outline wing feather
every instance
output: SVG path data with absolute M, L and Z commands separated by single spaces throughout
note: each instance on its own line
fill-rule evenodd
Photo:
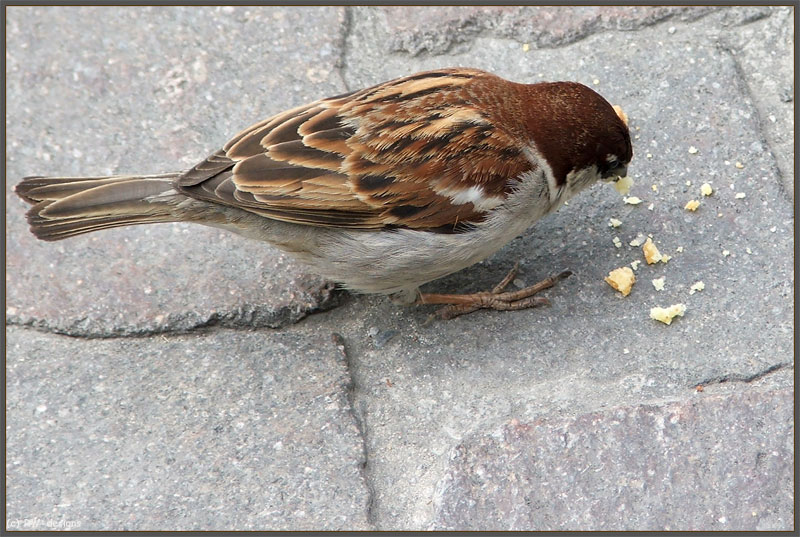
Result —
M 480 71 L 443 69 L 394 80 L 366 89 L 304 105 L 282 113 L 245 129 L 223 147 L 177 180 L 177 187 L 189 196 L 242 208 L 269 218 L 301 224 L 367 229 L 401 226 L 416 229 L 439 229 L 482 220 L 489 209 L 502 202 L 518 177 L 533 166 L 520 150 L 517 138 L 501 129 L 474 104 L 475 82 L 493 76 Z

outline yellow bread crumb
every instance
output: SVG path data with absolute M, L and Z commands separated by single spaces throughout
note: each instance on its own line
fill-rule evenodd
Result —
M 627 127 L 628 125 L 628 117 L 626 113 L 622 110 L 621 106 L 617 105 L 613 105 L 612 108 L 614 109 L 618 116 L 623 122 Z
M 688 151 L 690 154 L 694 154 L 698 153 L 698 149 L 696 147 L 692 146 L 690 146 L 688 150 Z
M 743 169 L 744 167 L 744 166 L 741 162 L 737 161 L 735 164 L 735 167 L 738 169 Z
M 701 187 L 701 194 L 704 196 L 709 196 L 713 193 L 713 189 L 709 183 L 704 183 Z
M 637 247 L 643 244 L 645 240 L 645 236 L 640 233 L 638 233 L 636 238 L 630 241 L 629 244 L 630 246 Z
M 704 288 L 704 282 L 700 281 L 698 281 L 690 287 L 689 295 L 693 294 L 698 291 L 702 291 Z
M 630 196 L 632 197 L 627 197 L 623 198 L 623 201 L 627 204 L 636 205 L 642 203 L 641 199 L 635 196 Z
M 653 242 L 649 237 L 644 244 L 642 248 L 645 259 L 648 264 L 652 264 L 656 263 L 661 260 L 662 256 L 658 249 Z
M 668 325 L 671 324 L 673 318 L 677 316 L 683 316 L 686 310 L 685 304 L 679 303 L 668 307 L 668 308 L 655 307 L 650 309 L 650 316 L 652 319 L 657 320 Z
M 743 192 L 738 192 L 740 193 L 736 193 L 735 196 L 736 199 L 742 199 L 746 197 L 746 194 Z
M 684 208 L 687 210 L 694 212 L 700 206 L 700 202 L 696 200 L 689 200 L 691 201 L 687 202 Z
M 651 280 L 652 283 L 655 289 L 655 290 L 660 291 L 664 289 L 665 283 L 665 277 L 655 279 Z
M 635 281 L 634 273 L 630 267 L 624 266 L 611 271 L 605 280 L 611 287 L 618 291 L 624 296 L 628 296 Z
M 613 184 L 614 187 L 620 195 L 626 196 L 630 191 L 630 190 L 633 185 L 633 179 L 627 176 L 626 177 L 622 177 L 616 180 Z
M 641 262 L 641 260 L 635 260 L 630 263 L 630 264 L 633 270 L 638 270 L 639 265 Z
M 615 236 L 612 240 L 612 241 L 617 248 L 621 248 L 622 244 L 620 239 L 619 238 Z
M 622 223 L 621 221 L 615 218 L 610 218 L 609 221 L 609 226 L 611 227 L 618 228 Z

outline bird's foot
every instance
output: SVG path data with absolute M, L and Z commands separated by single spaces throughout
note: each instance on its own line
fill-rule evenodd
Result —
M 503 292 L 509 283 L 515 278 L 519 268 L 519 263 L 516 263 L 507 276 L 489 292 L 481 292 L 469 294 L 435 294 L 421 293 L 415 304 L 447 304 L 429 317 L 428 323 L 434 318 L 445 319 L 451 319 L 480 309 L 509 310 L 520 310 L 550 304 L 545 297 L 534 296 L 539 292 L 555 285 L 559 281 L 572 275 L 571 271 L 564 271 L 554 276 L 549 277 L 535 284 L 516 291 Z

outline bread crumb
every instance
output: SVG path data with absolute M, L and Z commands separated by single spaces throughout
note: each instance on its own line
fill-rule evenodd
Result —
M 614 109 L 618 116 L 623 122 L 627 127 L 628 124 L 628 117 L 626 113 L 622 110 L 621 106 L 617 105 L 613 105 L 612 108 Z M 594 83 L 599 83 L 599 81 L 598 81 Z M 637 126 L 637 130 L 639 129 Z
M 630 191 L 630 190 L 633 185 L 633 179 L 627 176 L 618 179 L 613 183 L 614 187 L 620 195 L 626 196 Z
M 630 241 L 629 245 L 633 247 L 637 247 L 644 243 L 645 239 L 645 237 L 640 233 L 639 233 L 636 238 Z
M 687 210 L 694 212 L 700 206 L 700 202 L 696 200 L 689 200 L 691 201 L 687 202 L 684 208 Z
M 688 151 L 690 154 L 694 154 L 698 153 L 698 149 L 696 147 L 692 146 L 691 145 L 688 149 Z
M 687 180 L 685 183 L 687 187 L 691 186 L 692 183 L 691 180 Z
M 743 169 L 744 167 L 744 166 L 741 162 L 737 161 L 735 164 L 735 167 L 738 169 Z
M 698 281 L 690 287 L 689 295 L 690 294 L 691 295 L 695 293 L 696 292 L 704 290 L 704 282 L 700 281 Z
M 625 266 L 612 270 L 604 280 L 613 288 L 618 291 L 624 296 L 628 296 L 635 281 L 634 273 L 630 267 Z
M 670 306 L 667 308 L 655 307 L 650 309 L 650 317 L 663 323 L 669 325 L 676 316 L 683 316 L 686 310 L 685 304 L 679 303 Z
M 629 352 L 630 352 L 628 348 L 624 348 L 623 350 L 623 354 L 629 354 Z
M 530 49 L 530 44 L 528 43 L 524 43 L 522 46 L 523 53 L 524 52 L 528 52 Z
M 656 291 L 661 291 L 664 289 L 665 283 L 665 277 L 655 279 L 651 280 L 654 287 Z
M 748 246 L 745 250 L 747 254 L 752 254 L 752 251 Z
M 650 203 L 647 208 L 652 211 L 654 208 L 654 203 Z
M 616 236 L 612 239 L 612 241 L 617 248 L 621 248 L 622 244 L 621 240 Z
M 662 256 L 657 248 L 653 242 L 649 237 L 643 245 L 643 251 L 645 259 L 648 264 L 656 263 L 661 260 Z
M 661 258 L 660 260 L 661 262 L 666 264 L 670 260 L 672 259 L 672 256 L 665 254 L 661 254 Z
M 709 183 L 704 183 L 701 187 L 701 194 L 704 196 L 709 196 L 713 193 L 713 189 Z
M 676 252 L 681 253 L 682 253 L 684 249 L 682 248 L 684 247 L 680 246 L 676 248 Z
M 651 187 L 652 190 L 657 193 L 658 191 L 658 186 L 655 184 L 654 183 Z
M 652 159 L 652 155 L 651 153 L 647 153 L 646 156 L 646 158 L 650 159 L 651 157 Z
M 743 192 L 738 192 L 740 193 L 736 193 L 735 196 L 736 199 L 742 199 L 746 197 L 746 194 Z
M 632 197 L 627 197 L 623 198 L 623 201 L 627 204 L 636 205 L 642 203 L 641 199 L 635 196 L 630 196 Z
M 730 254 L 729 250 L 723 250 L 722 253 L 723 256 L 726 257 L 730 255 Z
M 609 221 L 609 226 L 615 228 L 619 228 L 622 223 L 621 221 L 615 218 L 610 218 Z
M 639 265 L 641 262 L 641 260 L 635 260 L 630 263 L 630 264 L 633 270 L 638 270 Z

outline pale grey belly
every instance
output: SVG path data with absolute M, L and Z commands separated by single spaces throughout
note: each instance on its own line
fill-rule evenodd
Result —
M 230 224 L 216 226 L 250 238 L 265 241 L 290 254 L 308 266 L 315 273 L 357 291 L 386 294 L 415 291 L 420 285 L 465 268 L 493 254 L 522 231 L 481 229 L 455 234 L 443 234 L 401 229 L 382 231 L 357 231 L 306 226 L 272 220 L 237 211 Z

